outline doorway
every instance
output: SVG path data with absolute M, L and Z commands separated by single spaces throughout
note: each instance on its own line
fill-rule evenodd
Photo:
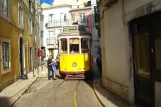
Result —
M 155 82 L 161 82 L 161 36 L 161 11 L 146 16 L 140 17 L 142 18 L 135 19 L 130 22 L 130 28 L 132 36 L 133 48 L 133 54 L 134 72 L 134 83 L 135 97 L 135 103 L 142 107 L 155 107 L 155 101 L 158 99 L 155 99 L 155 94 L 156 96 L 155 89 Z
M 20 74 L 21 72 L 21 78 L 24 74 L 24 61 L 23 57 L 24 53 L 22 52 L 24 52 L 23 45 L 24 44 L 23 37 L 20 37 L 19 42 L 19 44 L 20 48 L 19 46 L 20 52 L 20 72 L 21 70 Z
M 33 66 L 32 55 L 32 47 L 30 47 L 30 52 L 29 56 L 30 54 L 29 59 L 30 57 L 29 61 L 30 59 L 30 70 L 33 70 Z

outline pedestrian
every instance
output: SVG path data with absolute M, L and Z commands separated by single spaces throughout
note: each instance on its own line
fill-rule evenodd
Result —
M 98 69 L 102 74 L 102 65 L 101 56 L 99 52 L 98 51 L 96 61 Z
M 56 72 L 59 76 L 60 78 L 59 69 L 60 65 L 59 61 L 59 57 L 57 56 L 55 60 L 56 66 Z
M 57 67 L 56 60 L 54 60 L 52 66 L 54 79 L 55 81 L 56 79 L 57 68 L 55 67 Z
M 53 65 L 52 62 L 52 55 L 49 55 L 47 62 L 48 70 L 48 79 L 49 81 L 51 77 L 53 81 L 54 77 L 52 66 Z M 50 76 L 50 74 L 51 74 L 51 75 Z

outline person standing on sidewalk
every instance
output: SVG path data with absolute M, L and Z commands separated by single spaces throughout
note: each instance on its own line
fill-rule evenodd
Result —
M 56 69 L 57 65 L 56 60 L 54 60 L 53 63 L 52 67 L 53 71 L 54 79 L 55 81 L 56 79 L 57 67 Z
M 53 72 L 54 74 L 52 66 L 53 65 L 52 62 L 52 55 L 49 55 L 47 62 L 48 70 L 48 80 L 50 80 L 50 76 L 53 80 L 54 79 L 54 75 Z M 51 74 L 53 75 L 50 75 Z
M 101 56 L 99 52 L 98 51 L 96 60 L 97 66 L 98 68 L 101 73 L 102 73 L 102 65 Z

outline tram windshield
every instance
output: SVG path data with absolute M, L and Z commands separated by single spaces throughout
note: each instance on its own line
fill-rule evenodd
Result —
M 69 39 L 65 38 L 64 38 L 60 39 L 60 41 L 59 45 L 60 47 L 59 46 L 60 51 L 61 54 L 65 54 L 70 53 L 68 54 L 79 53 L 90 53 L 90 39 L 88 38 L 67 38 Z
M 70 49 L 69 52 L 72 53 L 79 53 L 79 38 L 70 38 L 69 41 L 69 45 Z

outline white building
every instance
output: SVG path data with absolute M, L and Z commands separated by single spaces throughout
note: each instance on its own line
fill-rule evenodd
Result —
M 44 3 L 41 5 L 43 9 L 41 17 L 41 39 L 42 37 L 41 42 L 41 46 L 44 51 L 45 59 L 47 59 L 49 54 L 52 54 L 54 59 L 58 54 L 58 49 L 57 36 L 61 31 L 63 25 L 69 25 L 69 10 L 71 9 L 71 5 L 57 5 L 55 6 Z

